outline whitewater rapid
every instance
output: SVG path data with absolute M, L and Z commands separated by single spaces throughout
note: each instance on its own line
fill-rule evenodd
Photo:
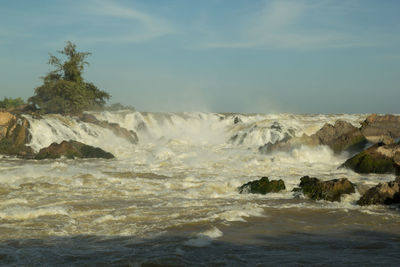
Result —
M 303 227 L 303 221 L 312 221 L 319 216 L 340 216 L 337 227 L 346 228 L 356 223 L 369 228 L 379 226 L 396 231 L 400 215 L 380 207 L 359 207 L 355 203 L 360 196 L 360 192 L 344 197 L 340 203 L 308 200 L 290 191 L 298 185 L 301 176 L 310 175 L 325 180 L 345 177 L 362 188 L 384 181 L 393 180 L 394 176 L 360 175 L 346 169 L 337 168 L 350 156 L 346 153 L 334 154 L 327 146 L 300 147 L 288 152 L 278 152 L 268 155 L 259 154 L 258 147 L 269 142 L 273 143 L 288 137 L 314 133 L 326 123 L 333 123 L 339 119 L 347 121 L 358 127 L 367 114 L 321 115 L 270 114 L 168 113 L 159 113 L 120 111 L 116 112 L 91 112 L 99 120 L 116 123 L 125 128 L 136 132 L 139 138 L 138 144 L 133 144 L 109 130 L 94 124 L 83 122 L 76 118 L 48 115 L 40 119 L 29 117 L 31 138 L 29 145 L 36 151 L 55 142 L 74 140 L 102 148 L 114 154 L 116 158 L 111 160 L 95 159 L 74 160 L 64 159 L 36 161 L 11 158 L 2 158 L 0 166 L 0 240 L 62 238 L 86 236 L 99 238 L 129 238 L 130 242 L 143 242 L 143 238 L 155 240 L 161 236 L 184 236 L 181 241 L 172 241 L 173 253 L 181 255 L 187 247 L 197 248 L 211 246 L 215 240 L 241 242 L 246 239 L 255 241 L 249 234 L 242 240 L 236 239 L 234 233 L 242 228 L 238 223 L 251 225 L 258 220 L 268 221 L 280 220 L 282 226 L 268 230 L 273 235 L 281 234 L 282 229 L 298 227 L 298 231 L 322 231 L 320 226 Z M 285 180 L 286 191 L 265 195 L 239 194 L 237 188 L 248 181 L 258 179 L 263 176 Z M 265 233 L 262 222 L 251 230 L 258 234 Z

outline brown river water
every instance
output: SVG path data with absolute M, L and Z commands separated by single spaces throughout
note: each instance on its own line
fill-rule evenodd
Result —
M 0 158 L 0 265 L 9 266 L 275 266 L 346 266 L 350 265 L 371 266 L 400 266 L 400 210 L 398 206 L 381 206 L 359 207 L 355 203 L 365 189 L 380 182 L 394 180 L 393 175 L 359 175 L 349 170 L 337 168 L 351 155 L 346 154 L 336 155 L 326 147 L 302 147 L 289 152 L 261 155 L 256 148 L 269 141 L 274 142 L 283 138 L 286 133 L 299 136 L 316 132 L 324 123 L 342 119 L 358 125 L 367 115 L 233 115 L 209 113 L 174 113 L 106 112 L 94 114 L 100 119 L 118 123 L 123 127 L 137 132 L 140 142 L 134 145 L 113 135 L 111 131 L 70 118 L 48 116 L 41 120 L 30 119 L 32 138 L 30 145 L 36 150 L 63 139 L 72 139 L 101 147 L 113 153 L 117 158 L 110 160 L 94 159 L 25 160 L 13 158 Z M 325 180 L 345 177 L 357 185 L 357 193 L 342 197 L 341 202 L 312 201 L 292 191 L 304 174 Z M 262 176 L 284 180 L 287 189 L 282 192 L 265 195 L 239 194 L 237 188 L 242 184 Z M 235 116 L 240 117 L 241 123 L 234 123 Z

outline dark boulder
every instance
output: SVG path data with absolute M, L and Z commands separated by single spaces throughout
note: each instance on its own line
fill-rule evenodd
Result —
M 240 194 L 241 193 L 263 194 L 266 194 L 272 192 L 278 192 L 285 189 L 286 188 L 284 183 L 283 180 L 273 180 L 269 181 L 268 177 L 262 177 L 261 179 L 257 180 L 251 181 L 243 185 L 238 188 Z
M 376 204 L 385 205 L 396 204 L 400 203 L 400 176 L 395 181 L 380 183 L 378 185 L 371 188 L 363 194 L 361 198 L 357 202 L 357 204 L 362 206 L 367 205 L 378 205 Z
M 366 174 L 369 173 L 377 173 L 381 174 L 386 173 L 400 173 L 400 144 L 394 144 L 386 145 L 382 143 L 378 143 L 363 151 L 355 155 L 346 161 L 341 167 L 345 167 L 349 168 L 358 173 Z
M 59 144 L 53 142 L 49 147 L 43 148 L 36 154 L 35 159 L 54 159 L 62 157 L 71 158 L 69 159 L 78 158 L 103 158 L 107 159 L 114 158 L 114 155 L 99 148 L 84 144 L 80 142 L 71 140 L 72 141 L 63 141 Z
M 242 120 L 237 116 L 235 116 L 234 119 L 234 124 L 242 123 Z
M 300 179 L 301 181 L 298 188 L 296 188 L 292 191 L 302 191 L 304 195 L 314 200 L 325 200 L 333 202 L 334 201 L 340 202 L 341 196 L 344 194 L 350 194 L 355 192 L 354 186 L 349 180 L 345 178 L 329 180 L 330 181 L 322 181 L 313 177 L 305 176 Z
M 360 129 L 362 133 L 370 143 L 375 143 L 383 142 L 387 143 L 385 140 L 395 139 L 400 138 L 400 116 L 394 115 L 382 115 L 372 114 L 366 118 L 366 120 L 362 123 L 362 127 Z

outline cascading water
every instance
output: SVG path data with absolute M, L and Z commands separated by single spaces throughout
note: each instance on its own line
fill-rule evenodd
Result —
M 358 127 L 367 115 L 222 114 L 216 113 L 161 113 L 120 111 L 90 113 L 101 121 L 106 121 L 136 132 L 139 138 L 138 144 L 134 144 L 103 127 L 73 118 L 51 115 L 38 119 L 28 117 L 32 138 L 29 145 L 36 151 L 53 143 L 71 139 L 102 148 L 117 156 L 112 160 L 75 160 L 63 159 L 38 161 L 9 158 L 1 159 L 0 178 L 0 263 L 15 265 L 58 265 L 66 261 L 73 265 L 95 265 L 107 262 L 113 265 L 139 265 L 145 262 L 176 265 L 189 265 L 196 262 L 201 265 L 226 265 L 289 264 L 293 261 L 309 264 L 308 256 L 319 252 L 322 264 L 336 264 L 328 258 L 336 252 L 335 248 L 343 246 L 361 247 L 367 240 L 364 236 L 351 232 L 355 224 L 363 231 L 377 231 L 368 234 L 373 247 L 380 245 L 387 249 L 389 260 L 398 243 L 382 234 L 399 232 L 400 213 L 377 207 L 361 208 L 354 203 L 360 196 L 359 192 L 345 197 L 338 203 L 310 201 L 293 193 L 292 189 L 298 185 L 300 176 L 308 175 L 326 179 L 346 177 L 361 187 L 392 180 L 394 176 L 359 175 L 351 171 L 338 168 L 349 155 L 335 154 L 327 147 L 299 147 L 289 152 L 278 152 L 265 156 L 258 152 L 258 147 L 269 142 L 273 143 L 286 138 L 314 133 L 325 124 L 341 119 Z M 266 195 L 238 194 L 237 187 L 262 176 L 285 180 L 286 191 Z M 345 256 L 347 263 L 367 263 L 371 256 L 368 252 Z M 350 235 L 353 243 L 343 243 L 339 237 Z M 226 257 L 211 257 L 215 252 Z

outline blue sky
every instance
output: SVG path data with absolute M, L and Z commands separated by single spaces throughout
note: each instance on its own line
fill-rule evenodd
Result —
M 400 113 L 400 1 L 379 0 L 284 0 L 280 1 L 254 0 L 213 0 L 195 1 L 181 0 L 159 1 L 151 0 L 131 1 L 83 0 L 79 1 L 45 0 L 38 1 L 24 0 L 0 0 L 0 96 L 28 98 L 41 83 L 40 77 L 51 69 L 47 64 L 49 52 L 55 54 L 69 40 L 77 44 L 79 50 L 93 53 L 88 60 L 90 65 L 85 72 L 85 78 L 112 95 L 111 101 L 135 106 L 139 111 L 197 111 L 265 113 L 272 112 L 317 113 Z

